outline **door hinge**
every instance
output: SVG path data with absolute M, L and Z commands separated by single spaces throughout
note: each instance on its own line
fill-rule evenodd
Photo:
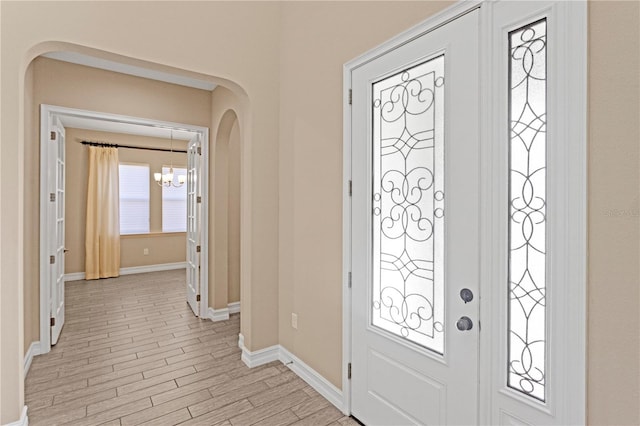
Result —
M 51 131 L 50 134 L 50 140 L 55 141 L 56 139 L 56 133 L 55 131 Z
M 196 301 L 199 302 L 200 302 L 201 298 L 202 297 L 198 294 L 197 296 L 196 294 Z
M 200 156 L 202 153 L 202 149 L 201 147 L 197 147 L 197 152 Z
M 349 89 L 348 97 L 348 101 L 349 105 L 352 105 L 352 89 Z
M 350 363 L 348 363 L 348 370 L 347 375 L 348 373 L 348 379 L 351 379 L 352 375 L 352 364 Z
M 55 318 L 51 317 L 53 318 L 50 318 L 50 325 L 51 327 L 55 326 Z
M 201 247 L 199 244 L 196 248 L 196 252 L 199 253 L 201 252 Z
M 56 194 L 54 193 L 50 193 L 50 202 L 55 202 L 56 200 Z
M 50 264 L 55 264 L 55 257 L 54 255 L 50 255 Z
M 348 275 L 348 288 L 351 288 L 352 286 L 352 272 L 349 272 Z
M 197 196 L 197 203 L 201 203 L 202 202 L 202 198 L 201 196 Z
M 352 180 L 349 180 L 349 196 L 352 196 Z

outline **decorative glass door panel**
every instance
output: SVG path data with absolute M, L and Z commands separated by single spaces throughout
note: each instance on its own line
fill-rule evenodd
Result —
M 509 102 L 510 124 L 509 231 L 509 307 L 508 386 L 540 400 L 545 400 L 546 300 L 546 20 L 541 20 L 511 32 L 509 36 Z
M 444 119 L 444 54 L 406 69 L 373 84 L 373 134 L 373 245 L 372 324 L 440 354 L 444 353 L 444 279 L 443 275 L 444 189 L 443 175 L 444 161 L 443 135 Z

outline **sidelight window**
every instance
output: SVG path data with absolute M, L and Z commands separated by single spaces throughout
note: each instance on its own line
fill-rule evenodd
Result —
M 545 401 L 546 369 L 546 214 L 546 125 L 547 51 L 546 20 L 542 19 L 509 33 L 509 223 L 508 309 L 508 386 L 540 400 Z

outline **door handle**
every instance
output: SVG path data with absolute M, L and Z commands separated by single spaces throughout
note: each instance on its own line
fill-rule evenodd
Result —
M 467 316 L 463 316 L 457 321 L 456 326 L 460 331 L 468 331 L 472 329 L 473 328 L 473 324 L 472 320 L 468 317 Z
M 65 248 L 64 247 L 63 251 L 65 254 L 70 250 Z

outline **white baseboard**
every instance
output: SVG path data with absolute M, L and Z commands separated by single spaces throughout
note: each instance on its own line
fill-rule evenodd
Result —
M 74 273 L 69 273 L 64 275 L 65 282 L 69 281 L 73 281 L 84 280 L 85 278 L 85 272 L 76 272 Z
M 229 308 L 214 309 L 210 307 L 209 307 L 207 311 L 207 318 L 214 322 L 228 320 L 229 318 Z
M 28 426 L 27 406 L 25 405 L 22 410 L 20 419 L 14 422 L 6 424 L 5 426 Z
M 240 303 L 239 301 L 237 302 L 233 302 L 228 304 L 229 315 L 230 314 L 240 313 L 241 309 L 240 307 Z
M 148 265 L 132 267 L 120 268 L 120 275 L 127 275 L 154 272 L 182 269 L 186 269 L 186 262 L 176 262 L 174 263 L 169 263 L 152 265 Z M 65 281 L 70 281 L 85 280 L 85 272 L 77 272 L 73 273 L 65 274 Z
M 256 367 L 271 362 L 279 360 L 288 367 L 303 380 L 341 411 L 344 412 L 343 406 L 344 404 L 342 391 L 335 386 L 313 369 L 281 345 L 276 345 L 263 349 L 251 352 L 244 345 L 244 336 L 240 333 L 238 345 L 242 351 L 242 361 L 250 368 Z
M 29 370 L 34 356 L 41 354 L 41 349 L 40 342 L 36 341 L 31 343 L 24 358 L 24 377 L 26 378 L 27 374 Z
M 266 348 L 251 352 L 244 345 L 244 338 L 240 333 L 239 340 L 239 346 L 242 351 L 241 360 L 250 368 L 256 367 L 270 362 L 279 360 L 280 345 L 276 345 Z
M 169 263 L 134 267 L 120 268 L 120 275 L 126 275 L 143 273 L 164 271 L 180 269 L 186 269 L 186 262 L 177 262 L 173 263 Z
M 207 318 L 214 322 L 228 320 L 230 315 L 230 314 L 239 313 L 240 311 L 240 302 L 232 302 L 234 303 L 229 303 L 227 308 L 215 309 L 209 307 L 207 311 Z
M 303 380 L 313 388 L 326 399 L 343 412 L 343 392 L 335 386 L 313 369 L 285 348 L 280 345 L 279 360 L 286 365 Z

